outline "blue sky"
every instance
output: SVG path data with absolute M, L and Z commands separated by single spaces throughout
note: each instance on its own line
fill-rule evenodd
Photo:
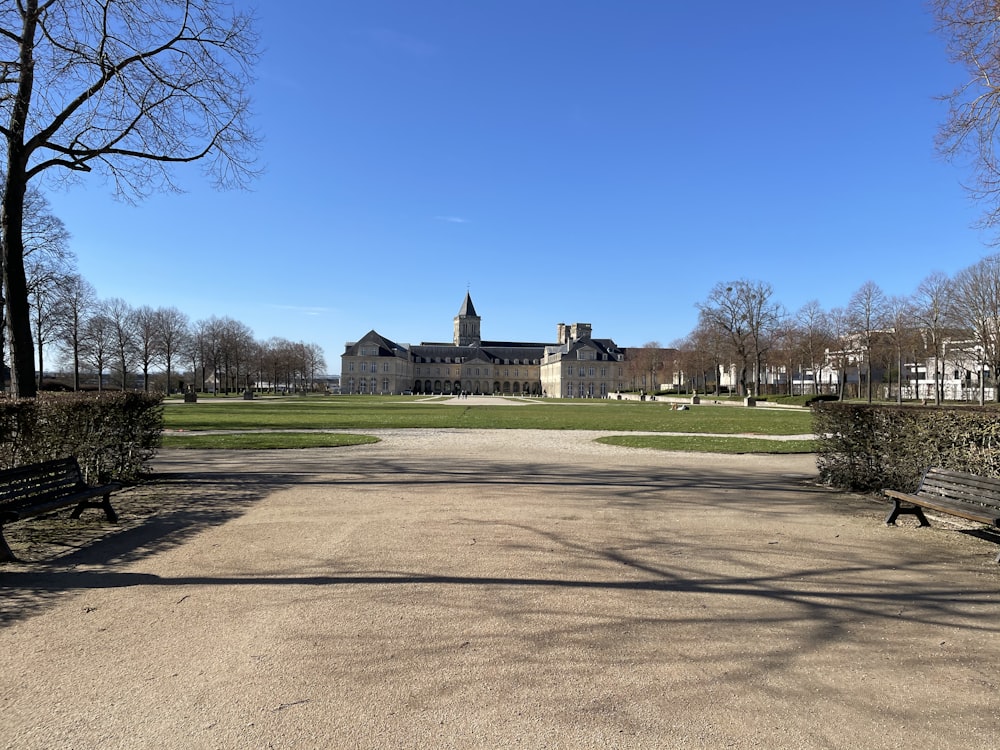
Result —
M 178 173 L 186 194 L 156 196 L 134 207 L 116 202 L 99 178 L 48 196 L 67 226 L 81 271 L 103 297 L 122 297 L 133 305 L 176 306 L 196 320 L 215 315 L 240 319 L 261 339 L 277 336 L 318 343 L 336 374 L 343 346 L 373 328 L 397 342 L 446 341 L 467 288 L 471 291 L 487 340 L 553 341 L 557 323 L 590 322 L 595 336 L 614 338 L 619 345 L 668 344 L 692 331 L 700 303 L 717 282 L 743 278 L 768 282 L 789 312 L 816 298 L 826 309 L 844 305 L 861 284 L 874 280 L 887 294 L 909 294 L 933 270 L 952 274 L 992 252 L 972 227 L 980 212 L 961 189 L 969 168 L 944 163 L 935 153 L 933 139 L 947 106 L 936 99 L 962 81 L 963 72 L 949 62 L 921 2 L 867 0 L 675 2 L 671 0 L 381 0 L 284 2 L 261 0 L 258 10 L 264 52 L 254 93 L 265 175 L 247 192 L 215 193 L 194 167 Z

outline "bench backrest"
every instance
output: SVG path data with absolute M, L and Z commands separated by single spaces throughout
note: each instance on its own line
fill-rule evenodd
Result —
M 968 473 L 948 470 L 933 466 L 925 473 L 917 493 L 932 494 L 955 500 L 977 504 L 1000 510 L 1000 479 L 984 477 Z
M 16 509 L 32 506 L 65 496 L 85 487 L 78 463 L 75 458 L 70 457 L 0 471 L 0 508 Z

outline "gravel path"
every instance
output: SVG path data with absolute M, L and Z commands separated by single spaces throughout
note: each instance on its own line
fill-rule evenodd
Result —
M 0 748 L 899 748 L 995 748 L 1000 705 L 1000 579 L 992 544 L 948 528 L 884 527 L 884 503 L 818 488 L 810 456 L 712 456 L 633 450 L 595 444 L 594 433 L 533 431 L 385 430 L 375 445 L 276 452 L 166 451 L 156 460 L 157 481 L 120 497 L 123 527 L 112 534 L 101 520 L 88 521 L 96 535 L 55 544 L 15 542 L 36 558 L 0 569 L 4 589 Z

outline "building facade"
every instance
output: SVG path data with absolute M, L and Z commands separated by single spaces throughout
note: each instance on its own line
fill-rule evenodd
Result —
M 556 343 L 488 341 L 482 339 L 481 320 L 468 293 L 453 321 L 453 340 L 449 343 L 424 342 L 418 345 L 397 344 L 373 330 L 357 341 L 348 343 L 342 356 L 341 393 L 395 394 L 408 393 L 433 394 L 487 394 L 531 396 L 600 398 L 625 388 L 624 354 L 611 339 L 593 339 L 590 323 L 558 324 Z

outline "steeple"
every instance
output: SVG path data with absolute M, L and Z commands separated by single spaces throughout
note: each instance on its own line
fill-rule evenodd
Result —
M 470 293 L 468 291 L 459 312 L 459 316 L 467 316 L 478 317 L 471 299 Z
M 481 342 L 481 319 L 476 312 L 468 290 L 458 314 L 454 319 L 454 345 L 459 346 L 478 346 Z

